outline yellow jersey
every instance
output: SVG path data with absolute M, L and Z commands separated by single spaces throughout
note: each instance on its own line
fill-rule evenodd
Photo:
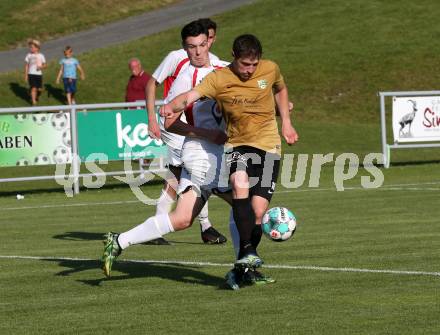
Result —
M 207 75 L 200 84 L 194 88 L 201 96 L 216 100 L 225 118 L 227 125 L 228 145 L 234 147 L 244 145 L 254 147 L 268 152 L 281 154 L 281 141 L 275 115 L 275 102 L 273 90 L 278 91 L 286 86 L 277 64 L 268 60 L 260 60 L 255 71 L 249 80 L 243 81 L 231 70 L 231 66 L 214 71 Z

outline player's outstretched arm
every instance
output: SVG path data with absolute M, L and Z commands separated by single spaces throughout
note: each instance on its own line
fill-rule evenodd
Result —
M 165 130 L 184 136 L 204 139 L 219 145 L 225 144 L 227 140 L 227 136 L 222 130 L 208 129 L 195 127 L 184 122 L 180 120 L 181 113 L 173 113 L 173 115 L 165 119 Z
M 157 82 L 155 78 L 152 75 L 146 85 L 146 107 L 148 115 L 148 130 L 150 135 L 154 138 L 159 139 L 161 135 L 159 126 L 157 121 L 155 109 L 156 90 Z
M 165 116 L 165 128 L 169 131 L 179 134 L 179 135 L 192 137 L 205 139 L 219 145 L 224 144 L 227 140 L 226 134 L 220 130 L 216 130 L 200 128 L 195 127 L 181 121 L 180 119 L 180 115 L 186 107 L 198 100 L 201 96 L 197 91 L 193 90 L 183 93 L 176 97 L 170 102 L 161 108 L 161 116 Z
M 167 118 L 171 118 L 174 113 L 180 113 L 185 110 L 188 106 L 196 101 L 201 97 L 199 93 L 195 90 L 192 90 L 181 94 L 176 97 L 168 103 L 164 105 L 160 112 L 161 116 Z
M 289 108 L 288 91 L 286 85 L 282 89 L 275 93 L 275 99 L 276 103 L 282 123 L 282 135 L 286 141 L 288 145 L 294 144 L 299 138 L 297 133 L 293 126 L 292 126 L 290 117 Z

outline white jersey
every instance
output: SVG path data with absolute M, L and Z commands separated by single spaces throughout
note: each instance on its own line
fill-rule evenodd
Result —
M 201 68 L 190 65 L 178 75 L 171 88 L 165 101 L 167 103 L 169 102 L 179 95 L 190 90 L 201 82 L 206 75 L 216 69 L 222 68 L 229 65 L 229 63 L 221 60 L 214 60 L 210 62 L 210 66 Z M 185 111 L 187 122 L 197 127 L 212 129 L 225 129 L 221 119 L 223 119 L 221 112 L 217 111 L 215 100 L 205 99 L 196 102 Z
M 216 101 L 211 99 L 204 99 L 198 101 L 191 107 L 186 110 L 185 115 L 189 123 L 199 128 L 226 130 L 226 125 L 221 111 L 218 110 Z M 205 76 L 215 69 L 222 68 L 228 65 L 229 63 L 219 60 L 217 61 L 212 61 L 210 67 L 204 68 L 197 68 L 191 65 L 187 69 L 183 71 L 176 81 L 181 81 L 179 77 L 186 80 L 186 90 L 190 90 L 201 82 Z M 190 85 L 187 81 L 191 80 Z
M 42 75 L 42 71 L 36 67 L 40 67 L 47 62 L 43 54 L 39 53 L 28 53 L 25 58 L 25 63 L 28 64 L 28 74 L 35 75 Z
M 170 52 L 164 59 L 152 75 L 155 80 L 160 84 L 164 83 L 163 95 L 165 102 L 169 102 L 173 98 L 181 93 L 186 91 L 181 91 L 176 88 L 174 89 L 174 93 L 170 95 L 170 91 L 174 81 L 178 77 L 179 73 L 190 65 L 189 59 L 187 53 L 184 49 L 178 49 Z M 160 118 L 161 139 L 168 147 L 168 164 L 179 166 L 182 164 L 180 157 L 181 155 L 180 151 L 182 147 L 184 138 L 177 134 L 171 133 L 166 131 L 164 125 L 164 119 Z M 218 57 L 210 53 L 209 54 L 210 60 L 217 61 Z M 186 122 L 185 116 L 182 113 L 181 121 Z
M 164 99 L 168 94 L 169 90 L 171 87 L 174 80 L 176 79 L 180 72 L 187 68 L 190 64 L 189 59 L 187 53 L 184 49 L 178 49 L 170 52 L 163 60 L 153 73 L 152 77 L 160 84 L 164 83 Z M 209 53 L 209 57 L 210 61 L 219 61 L 218 57 L 211 53 Z
M 222 170 L 223 146 L 212 143 L 206 140 L 187 137 L 184 140 L 181 154 L 184 167 L 179 185 L 178 193 L 183 192 L 189 185 L 201 191 L 206 199 L 209 195 L 211 189 L 218 187 L 220 176 Z M 218 111 L 216 101 L 210 99 L 206 99 L 197 102 L 188 108 L 185 112 L 188 123 L 201 128 L 226 130 L 226 125 L 222 113 Z M 217 68 L 225 67 L 229 63 L 218 60 L 211 61 L 211 66 L 206 68 L 198 68 L 190 65 L 180 73 L 174 82 L 167 98 L 172 99 L 172 97 L 184 92 L 188 91 L 201 82 L 205 76 Z
M 177 68 L 180 62 L 188 57 L 187 52 L 183 49 L 181 49 L 172 51 L 165 57 L 161 63 L 156 69 L 152 75 L 159 84 L 162 84 L 166 78 L 172 76 Z

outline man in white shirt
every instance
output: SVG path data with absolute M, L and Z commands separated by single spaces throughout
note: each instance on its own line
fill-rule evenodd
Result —
M 118 257 L 123 250 L 132 245 L 151 241 L 171 232 L 188 228 L 205 204 L 213 189 L 218 188 L 223 154 L 223 144 L 227 138 L 225 132 L 225 123 L 221 114 L 217 111 L 215 101 L 196 102 L 191 113 L 187 112 L 190 125 L 177 118 L 165 124 L 172 123 L 171 129 L 184 136 L 183 153 L 183 159 L 184 165 L 178 189 L 179 196 L 175 210 L 169 213 L 161 213 L 149 218 L 141 224 L 126 232 L 120 234 L 109 232 L 105 244 L 103 258 L 103 269 L 106 276 L 110 276 L 113 261 Z M 185 48 L 190 59 L 191 65 L 177 77 L 170 90 L 169 95 L 170 99 L 175 96 L 190 89 L 215 67 L 211 65 L 222 66 L 228 64 L 220 61 L 209 61 L 208 53 L 207 31 L 198 22 L 192 22 L 183 28 L 182 33 Z M 232 198 L 230 193 L 218 192 L 219 196 L 223 197 L 230 202 Z M 197 113 L 197 108 L 204 108 L 204 113 Z M 206 108 L 213 111 L 213 113 L 207 113 Z
M 164 83 L 164 98 L 167 98 L 170 89 L 173 82 L 181 72 L 188 68 L 190 61 L 186 49 L 182 49 L 171 51 L 154 72 L 147 84 L 146 93 L 149 134 L 154 138 L 161 138 L 167 146 L 168 151 L 167 160 L 167 166 L 170 172 L 165 179 L 163 188 L 156 207 L 156 214 L 168 213 L 175 202 L 177 196 L 176 191 L 178 184 L 182 167 L 181 151 L 184 139 L 184 137 L 173 133 L 167 132 L 164 128 L 162 118 L 159 126 L 157 121 L 155 107 L 156 87 L 160 84 Z M 201 231 L 201 238 L 205 243 L 214 244 L 221 244 L 227 241 L 226 237 L 217 231 L 212 225 L 208 218 L 208 204 L 200 211 L 199 220 Z M 200 19 L 195 21 L 208 30 L 208 50 L 215 40 L 216 32 L 216 25 L 211 19 Z M 218 60 L 218 57 L 210 53 L 208 58 L 212 61 Z M 200 61 L 195 58 L 191 61 L 196 62 Z M 181 119 L 186 122 L 184 115 Z M 182 34 L 182 41 L 186 40 Z

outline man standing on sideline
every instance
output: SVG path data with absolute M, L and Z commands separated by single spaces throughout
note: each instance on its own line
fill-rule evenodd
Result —
M 184 137 L 173 133 L 168 132 L 164 129 L 163 118 L 159 127 L 157 120 L 155 108 L 156 88 L 159 84 L 164 84 L 164 99 L 166 98 L 173 82 L 181 72 L 191 64 L 186 50 L 182 49 L 171 51 L 165 58 L 154 72 L 148 82 L 146 90 L 149 134 L 154 138 L 160 138 L 167 146 L 168 151 L 167 162 L 167 167 L 170 173 L 166 177 L 162 191 L 157 203 L 156 210 L 156 214 L 169 213 L 177 197 L 176 191 L 182 168 L 181 150 L 183 145 Z M 208 205 L 207 203 L 198 216 L 201 230 L 201 237 L 204 243 L 213 244 L 221 244 L 227 241 L 226 237 L 216 230 L 212 225 L 208 217 Z M 215 40 L 216 24 L 211 20 L 207 18 L 205 19 L 199 19 L 192 22 L 197 22 L 205 27 L 209 33 L 207 42 L 208 50 Z M 210 53 L 208 58 L 212 61 L 218 60 L 218 57 Z M 185 116 L 182 116 L 182 120 L 186 122 Z
M 145 95 L 147 83 L 151 76 L 143 70 L 141 62 L 138 58 L 133 58 L 129 60 L 128 66 L 130 71 L 131 71 L 131 75 L 128 81 L 126 89 L 125 100 L 127 102 L 131 102 L 142 101 L 146 100 L 146 93 Z
M 146 86 L 151 76 L 149 73 L 145 72 L 139 59 L 134 57 L 129 60 L 128 65 L 129 70 L 131 73 L 126 87 L 125 96 L 125 101 L 130 102 L 145 101 L 146 99 L 145 90 L 146 92 Z M 148 169 L 151 163 L 152 159 L 139 158 L 138 161 L 140 170 Z M 153 242 L 154 244 L 163 245 L 168 245 L 169 243 L 163 239 L 159 239 Z M 137 107 L 137 109 L 141 109 L 141 107 Z
M 207 75 L 201 83 L 189 92 L 180 95 L 164 106 L 161 113 L 165 117 L 172 117 L 173 113 L 179 113 L 191 104 L 203 97 L 215 99 L 226 118 L 229 152 L 226 156 L 226 161 L 229 168 L 229 179 L 233 192 L 233 214 L 240 238 L 238 257 L 234 269 L 228 274 L 233 278 L 237 273 L 260 267 L 263 262 L 256 252 L 262 236 L 261 221 L 274 192 L 279 170 L 281 151 L 281 141 L 275 116 L 277 106 L 281 119 L 281 133 L 288 145 L 294 144 L 298 139 L 298 135 L 291 123 L 289 112 L 288 90 L 277 64 L 271 61 L 262 59 L 262 47 L 260 41 L 253 35 L 246 34 L 235 38 L 233 45 L 233 61 L 229 67 L 217 70 Z

